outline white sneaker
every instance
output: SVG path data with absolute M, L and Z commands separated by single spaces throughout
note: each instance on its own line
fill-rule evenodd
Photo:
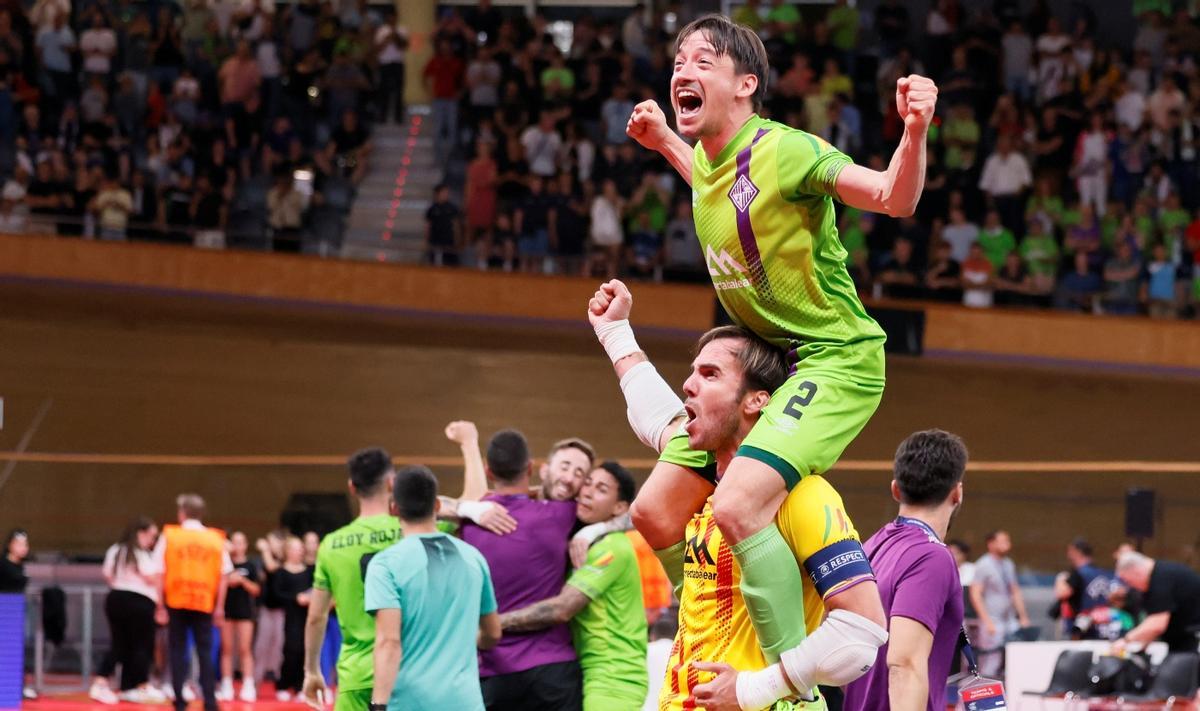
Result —
M 27 700 L 34 700 L 38 699 L 38 693 L 31 687 L 25 686 L 27 687 L 23 687 L 23 698 Z
M 242 684 L 238 698 L 243 702 L 252 703 L 257 701 L 257 690 L 253 681 L 249 681 Z
M 219 701 L 232 701 L 234 698 L 234 693 L 233 680 L 227 677 L 222 679 L 215 693 L 216 699 Z
M 172 685 L 168 683 L 164 683 L 161 687 L 160 692 L 167 701 L 172 702 L 175 700 L 175 696 L 174 691 Z
M 291 701 L 293 697 L 291 693 L 285 690 L 281 690 L 276 692 L 276 697 L 277 701 L 286 703 Z
M 150 685 L 145 685 L 140 687 L 120 693 L 118 696 L 120 700 L 133 703 L 146 704 L 164 704 L 168 702 L 167 696 L 157 688 Z
M 183 689 L 183 698 L 185 702 L 190 703 L 196 700 L 197 697 L 190 684 L 186 684 Z
M 99 703 L 106 705 L 116 705 L 119 701 L 117 695 L 105 684 L 101 682 L 93 682 L 88 693 L 89 698 Z

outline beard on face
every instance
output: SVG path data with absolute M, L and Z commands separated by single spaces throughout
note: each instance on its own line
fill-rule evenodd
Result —
M 729 405 L 726 413 L 709 427 L 699 432 L 696 443 L 689 442 L 689 446 L 695 450 L 711 452 L 716 450 L 736 436 L 740 423 L 739 406 L 744 393 L 738 395 Z

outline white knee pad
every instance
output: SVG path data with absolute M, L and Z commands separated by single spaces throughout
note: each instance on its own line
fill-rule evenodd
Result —
M 879 648 L 889 639 L 886 630 L 862 616 L 846 610 L 831 611 L 822 624 L 798 646 L 783 653 L 780 658 L 781 665 L 795 687 L 802 690 L 810 689 L 818 685 L 843 686 L 857 679 L 869 670 L 875 661 Z

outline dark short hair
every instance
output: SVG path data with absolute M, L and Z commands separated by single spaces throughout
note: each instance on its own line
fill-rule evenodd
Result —
M 581 452 L 587 456 L 590 465 L 595 459 L 595 451 L 594 447 L 584 440 L 576 437 L 572 437 L 557 441 L 552 445 L 547 457 L 547 461 L 552 458 L 559 451 L 565 449 L 575 449 Z
M 733 60 L 735 72 L 739 74 L 754 74 L 758 80 L 757 88 L 751 99 L 756 110 L 761 108 L 766 92 L 769 73 L 769 58 L 763 42 L 751 28 L 736 23 L 724 16 L 716 14 L 710 14 L 701 17 L 688 24 L 677 35 L 674 52 L 678 53 L 682 44 L 691 34 L 702 32 L 718 56 L 728 56 Z
M 368 497 L 376 494 L 383 483 L 385 476 L 392 468 L 392 458 L 383 448 L 373 447 L 357 451 L 350 457 L 347 463 L 350 479 L 360 497 Z
M 421 465 L 409 465 L 397 470 L 393 491 L 393 496 L 400 519 L 405 522 L 414 522 L 425 521 L 433 517 L 438 488 L 436 477 L 428 467 Z
M 788 376 L 787 364 L 782 351 L 747 329 L 739 326 L 727 325 L 712 329 L 701 336 L 694 349 L 693 356 L 697 356 L 703 348 L 713 341 L 727 339 L 745 341 L 743 347 L 738 350 L 735 357 L 743 369 L 743 392 L 754 390 L 763 390 L 772 393 L 784 384 Z
M 1003 534 L 1007 535 L 1007 531 L 1003 529 L 994 529 L 996 530 L 989 531 L 985 537 L 985 544 L 989 544 L 996 539 L 999 535 Z
M 1093 554 L 1093 549 L 1090 543 L 1086 539 L 1081 536 L 1077 536 L 1071 541 L 1069 545 L 1083 555 L 1090 558 Z
M 636 483 L 631 473 L 615 460 L 608 460 L 601 463 L 598 468 L 602 469 L 609 473 L 617 483 L 618 491 L 618 502 L 632 503 L 635 497 L 637 488 Z
M 899 489 L 902 503 L 913 505 L 931 505 L 943 502 L 963 477 L 968 457 L 967 448 L 959 436 L 937 429 L 914 432 L 900 444 L 894 457 L 894 477 Z
M 505 481 L 512 481 L 527 471 L 530 461 L 529 447 L 526 439 L 522 433 L 514 429 L 506 429 L 496 432 L 489 442 L 486 455 L 487 463 L 490 472 L 496 477 Z
M 971 549 L 970 545 L 961 539 L 957 539 L 952 539 L 946 542 L 947 547 L 948 546 L 956 547 L 963 552 L 964 556 L 969 556 Z

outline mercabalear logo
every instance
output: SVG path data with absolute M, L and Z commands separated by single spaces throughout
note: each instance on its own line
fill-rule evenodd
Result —
M 714 287 L 718 290 L 749 288 L 751 284 L 748 278 L 744 276 L 747 272 L 746 267 L 735 259 L 727 250 L 722 249 L 719 254 L 714 251 L 710 244 L 706 248 L 706 259 L 710 274 L 713 278 Z M 721 277 L 737 277 L 732 279 L 721 279 Z
M 702 536 L 697 535 L 689 538 L 685 551 L 685 562 L 693 564 L 705 564 L 711 566 L 715 565 L 715 561 L 708 549 L 705 541 Z

